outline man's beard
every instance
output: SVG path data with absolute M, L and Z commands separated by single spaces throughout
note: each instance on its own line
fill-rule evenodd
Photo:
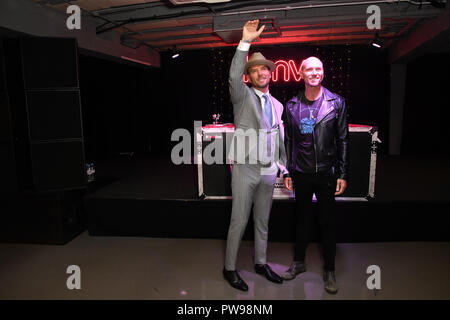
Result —
M 261 89 L 265 89 L 269 86 L 269 82 L 268 82 L 264 85 L 262 85 L 262 86 L 256 83 L 256 82 L 252 85 L 256 88 Z

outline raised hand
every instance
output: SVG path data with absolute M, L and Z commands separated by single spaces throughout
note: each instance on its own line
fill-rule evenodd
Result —
M 266 25 L 262 25 L 257 31 L 257 29 L 259 21 L 258 19 L 256 20 L 247 21 L 243 28 L 243 33 L 242 40 L 245 41 L 251 42 L 258 38 L 264 29 Z

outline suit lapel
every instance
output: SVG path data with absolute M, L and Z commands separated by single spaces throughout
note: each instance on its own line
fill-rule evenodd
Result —
M 248 88 L 251 92 L 251 96 L 254 102 L 255 114 L 258 121 L 260 123 L 263 116 L 261 108 L 261 103 L 259 98 L 255 92 L 252 88 Z
M 275 117 L 274 121 L 274 125 L 270 124 L 269 128 L 275 127 L 278 122 L 278 106 L 277 104 L 271 95 L 270 94 L 270 98 L 273 110 L 274 110 L 274 113 L 273 113 Z
M 259 97 L 253 89 L 251 89 L 253 93 L 253 96 L 255 101 L 256 113 L 259 121 L 261 125 L 262 128 L 264 124 L 265 129 L 266 128 L 270 128 L 272 127 L 268 122 L 268 120 L 262 111 L 263 107 L 262 107 L 260 98 Z

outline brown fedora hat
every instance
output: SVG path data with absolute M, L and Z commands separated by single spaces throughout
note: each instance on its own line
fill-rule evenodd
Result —
M 249 68 L 256 65 L 264 65 L 268 67 L 271 72 L 273 72 L 274 71 L 276 67 L 275 63 L 271 61 L 266 59 L 260 52 L 256 52 L 251 55 L 251 56 L 245 66 L 244 73 L 248 75 L 248 68 Z

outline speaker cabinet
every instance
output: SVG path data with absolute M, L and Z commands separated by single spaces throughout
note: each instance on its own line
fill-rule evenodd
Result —
M 16 192 L 18 189 L 18 182 L 16 168 L 14 149 L 14 145 L 11 122 L 10 108 L 6 84 L 4 58 L 3 44 L 0 40 L 0 166 L 1 170 L 0 179 L 0 193 L 11 192 Z
M 2 213 L 2 222 L 0 225 L 0 242 L 29 243 L 64 245 L 85 230 L 86 220 L 84 206 L 82 200 L 84 194 L 84 190 L 73 190 L 69 191 L 41 193 L 16 193 L 11 195 L 0 202 L 0 209 Z
M 85 188 L 87 183 L 85 164 L 81 108 L 78 75 L 77 44 L 75 39 L 35 37 L 23 37 L 3 39 L 3 53 L 5 65 L 6 85 L 9 98 L 9 103 L 6 109 L 10 112 L 10 124 L 12 135 L 13 149 L 17 172 L 18 189 L 24 191 L 56 191 Z M 7 131 L 2 129 L 1 135 L 6 135 Z M 5 99 L 0 96 L 0 104 Z
M 231 165 L 226 163 L 228 162 L 226 156 L 227 155 L 226 144 L 227 140 L 230 141 L 232 137 L 232 133 L 222 132 L 218 132 L 214 133 L 203 134 L 202 153 L 203 155 L 205 150 L 211 144 L 218 140 L 223 147 L 222 150 L 222 161 L 218 164 L 214 163 L 210 164 L 202 163 L 203 169 L 203 192 L 206 196 L 210 195 L 221 196 L 227 196 L 231 195 Z M 213 151 L 212 156 L 216 156 Z
M 9 105 L 6 92 L 1 92 L 0 90 L 0 143 L 10 143 L 12 142 L 11 127 L 11 122 L 9 109 Z
M 18 188 L 18 181 L 16 171 L 16 166 L 14 154 L 13 145 L 9 143 L 0 143 L 0 155 L 2 172 L 0 176 L 1 176 L 0 187 L 0 193 L 4 193 L 17 192 Z
M 0 241 L 57 244 L 64 244 L 86 229 L 82 197 L 86 191 L 87 180 L 85 166 L 81 108 L 78 78 L 77 44 L 75 39 L 30 37 L 14 38 L 0 38 L 0 157 L 2 161 L 2 174 L 0 183 L 2 222 L 0 226 Z
M 29 133 L 32 141 L 60 140 L 69 139 L 81 139 L 82 135 L 80 105 L 80 99 L 79 92 L 75 90 L 73 91 L 28 91 L 26 96 L 29 127 Z
M 372 166 L 371 159 L 372 135 L 369 131 L 364 132 L 350 132 L 349 137 L 350 154 L 349 175 L 349 179 L 347 182 L 347 188 L 344 194 L 348 197 L 364 197 L 369 195 L 371 164 Z
M 36 189 L 41 190 L 50 190 L 75 189 L 85 185 L 85 181 L 84 168 L 79 164 L 83 162 L 83 147 L 81 141 L 66 141 L 62 142 L 34 143 L 31 146 L 33 178 L 33 184 Z
M 78 80 L 77 49 L 76 39 L 35 37 L 22 38 L 21 47 L 24 77 L 24 85 L 26 90 L 36 90 L 54 88 L 79 88 Z
M 348 188 L 340 198 L 344 198 L 356 200 L 367 200 L 375 197 L 375 187 L 377 146 L 379 142 L 378 135 L 378 128 L 371 126 L 350 124 L 349 127 L 350 162 Z M 223 198 L 231 196 L 231 173 L 230 166 L 227 162 L 226 155 L 228 150 L 224 149 L 223 153 L 224 157 L 221 162 L 223 164 L 205 164 L 202 156 L 198 162 L 199 195 L 208 198 Z M 202 134 L 196 134 L 197 144 L 201 144 L 202 155 L 208 146 L 217 140 L 223 142 L 223 147 L 229 146 L 234 130 L 234 125 L 207 125 L 202 127 Z M 281 178 L 275 186 L 274 198 L 289 198 L 294 197 L 293 193 L 287 192 Z
M 0 41 L 0 93 L 2 93 L 6 91 L 6 82 L 5 75 L 4 58 L 3 41 Z

